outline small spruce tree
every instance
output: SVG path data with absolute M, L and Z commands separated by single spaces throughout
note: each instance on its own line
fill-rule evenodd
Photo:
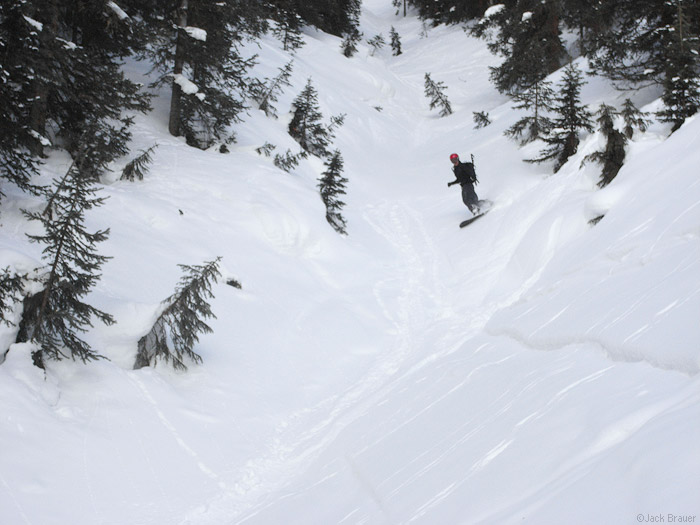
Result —
M 63 178 L 55 183 L 55 189 L 44 212 L 24 212 L 25 216 L 42 224 L 45 232 L 41 235 L 28 235 L 30 241 L 44 244 L 43 256 L 49 263 L 49 268 L 44 280 L 44 290 L 26 301 L 18 342 L 35 341 L 39 348 L 33 354 L 34 363 L 42 369 L 47 358 L 57 360 L 67 357 L 85 362 L 101 358 L 76 334 L 87 331 L 86 327 L 92 327 L 92 319 L 96 318 L 106 324 L 114 323 L 112 316 L 84 302 L 82 298 L 87 295 L 100 278 L 99 269 L 108 258 L 97 254 L 96 244 L 106 240 L 110 230 L 101 230 L 91 233 L 86 230 L 84 224 L 84 212 L 102 204 L 105 198 L 95 198 L 97 190 L 90 179 L 80 175 L 75 162 Z
M 350 31 L 346 33 L 343 40 L 341 44 L 341 49 L 344 56 L 349 58 L 353 56 L 357 51 L 357 45 L 360 41 L 363 35 L 355 26 Z
M 204 320 L 217 317 L 212 313 L 208 300 L 212 298 L 211 286 L 220 278 L 219 265 L 221 257 L 215 259 L 202 265 L 179 265 L 185 272 L 178 285 L 174 294 L 162 302 L 163 309 L 150 331 L 138 341 L 138 349 L 134 368 L 138 369 L 146 366 L 155 365 L 159 359 L 171 364 L 175 369 L 186 370 L 185 360 L 188 359 L 198 364 L 202 362 L 202 358 L 194 350 L 194 346 L 199 340 L 199 333 L 212 333 L 211 327 L 206 324 Z M 238 289 L 241 285 L 234 281 Z
M 293 117 L 288 127 L 289 134 L 299 143 L 303 150 L 313 155 L 324 157 L 329 156 L 328 147 L 334 136 L 334 130 L 343 123 L 344 115 L 332 117 L 330 125 L 326 126 L 321 122 L 322 116 L 318 103 L 318 95 L 309 78 L 303 91 L 293 100 Z
M 591 120 L 592 116 L 585 106 L 581 105 L 580 96 L 580 91 L 583 84 L 582 74 L 575 65 L 570 64 L 565 68 L 563 78 L 560 84 L 560 91 L 553 106 L 553 110 L 557 116 L 553 120 L 553 129 L 541 139 L 548 145 L 541 153 L 539 157 L 528 162 L 540 162 L 555 160 L 554 172 L 556 173 L 566 162 L 569 158 L 577 152 L 580 141 L 579 134 L 581 130 L 594 131 Z
M 272 79 L 267 81 L 263 84 L 258 85 L 254 90 L 253 96 L 254 100 L 258 103 L 259 109 L 263 111 L 269 117 L 277 118 L 277 113 L 273 103 L 277 102 L 279 96 L 282 92 L 285 86 L 290 86 L 291 84 L 289 80 L 292 73 L 293 61 L 290 61 L 281 68 L 279 68 L 279 74 Z
M 491 121 L 487 112 L 473 112 L 473 118 L 475 125 L 475 129 L 480 129 L 487 126 L 491 124 Z
M 615 177 L 624 163 L 626 153 L 625 148 L 627 143 L 627 139 L 625 135 L 614 127 L 614 120 L 621 114 L 613 107 L 602 103 L 596 113 L 600 131 L 606 139 L 606 145 L 604 151 L 598 151 L 586 156 L 583 160 L 584 163 L 590 161 L 597 162 L 603 166 L 600 180 L 597 185 L 602 188 L 610 183 Z
M 272 30 L 272 34 L 283 44 L 283 50 L 293 52 L 302 47 L 304 42 L 301 36 L 301 28 L 304 23 L 300 15 L 292 10 L 286 9 L 282 9 L 279 5 L 273 17 L 276 23 Z
M 623 132 L 628 139 L 632 139 L 635 127 L 642 133 L 646 131 L 651 121 L 648 118 L 649 114 L 638 109 L 628 97 L 623 104 L 621 115 L 623 117 L 625 125 L 624 124 Z
M 425 95 L 430 101 L 430 108 L 431 110 L 438 106 L 441 108 L 439 116 L 442 117 L 452 114 L 452 110 L 451 105 L 445 93 L 446 87 L 444 83 L 440 81 L 436 82 L 432 80 L 429 73 L 425 73 Z
M 384 47 L 386 43 L 384 38 L 382 34 L 376 35 L 367 42 L 372 48 L 372 51 L 370 52 L 370 56 L 374 56 L 376 52 Z
M 392 26 L 390 30 L 390 35 L 392 52 L 393 56 L 397 56 L 402 54 L 402 50 L 401 45 L 400 36 L 393 26 Z
M 347 224 L 345 219 L 340 212 L 345 205 L 338 197 L 346 194 L 345 188 L 348 180 L 342 176 L 343 168 L 343 160 L 339 150 L 335 150 L 330 157 L 324 164 L 326 169 L 322 174 L 318 185 L 321 197 L 326 207 L 326 219 L 331 226 L 340 234 L 347 234 Z
M 538 81 L 530 88 L 520 93 L 513 94 L 512 97 L 516 103 L 512 108 L 518 110 L 522 109 L 530 111 L 530 114 L 520 119 L 503 133 L 514 140 L 519 140 L 522 146 L 545 135 L 552 129 L 552 121 L 546 116 L 545 112 L 551 110 L 554 92 L 549 81 Z

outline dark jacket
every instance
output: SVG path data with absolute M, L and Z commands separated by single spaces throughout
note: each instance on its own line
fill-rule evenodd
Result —
M 460 185 L 469 184 L 473 184 L 477 181 L 476 176 L 473 165 L 471 162 L 464 163 L 460 161 L 457 165 L 452 168 L 455 175 L 456 179 L 448 184 L 452 184 L 459 183 Z

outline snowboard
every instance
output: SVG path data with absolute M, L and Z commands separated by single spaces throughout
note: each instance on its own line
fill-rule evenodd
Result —
M 493 202 L 488 200 L 478 200 L 479 211 L 477 214 L 470 218 L 460 223 L 460 228 L 463 228 L 475 221 L 486 214 L 493 207 Z

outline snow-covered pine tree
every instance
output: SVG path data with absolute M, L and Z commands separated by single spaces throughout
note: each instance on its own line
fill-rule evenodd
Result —
M 131 121 L 124 113 L 128 111 L 147 111 L 149 98 L 138 86 L 124 76 L 120 59 L 138 50 L 142 44 L 134 34 L 131 19 L 118 13 L 107 2 L 69 2 L 9 0 L 3 3 L 0 13 L 0 32 L 3 43 L 2 58 L 4 93 L 15 108 L 6 116 L 16 129 L 13 154 L 9 158 L 9 169 L 2 170 L 21 177 L 51 143 L 67 150 L 75 159 L 83 146 L 80 142 L 87 129 L 103 132 L 103 143 L 111 146 L 100 153 L 112 160 L 126 151 Z M 33 160 L 22 153 L 27 149 L 35 156 Z M 89 161 L 94 166 L 105 164 Z
M 138 347 L 134 370 L 156 364 L 159 359 L 171 364 L 175 369 L 186 370 L 185 360 L 189 359 L 195 363 L 201 363 L 203 358 L 194 351 L 194 346 L 199 340 L 199 334 L 212 333 L 211 327 L 206 324 L 204 320 L 216 317 L 211 310 L 208 300 L 212 298 L 211 286 L 220 278 L 219 263 L 222 257 L 218 257 L 212 261 L 193 266 L 179 265 L 185 273 L 176 287 L 175 293 L 163 301 L 162 309 L 151 330 L 138 341 Z
M 623 107 L 620 113 L 624 120 L 625 124 L 623 130 L 625 136 L 630 140 L 633 136 L 635 127 L 642 132 L 646 131 L 651 122 L 648 118 L 649 114 L 645 112 L 640 111 L 628 97 L 623 103 Z
M 136 157 L 127 163 L 123 169 L 120 180 L 124 180 L 133 181 L 137 179 L 139 180 L 143 180 L 146 173 L 148 173 L 149 167 L 153 160 L 153 153 L 158 146 L 159 145 L 155 144 L 142 152 Z
M 386 43 L 384 38 L 382 34 L 377 34 L 367 42 L 372 49 L 369 56 L 374 56 L 377 51 L 384 47 Z
M 614 23 L 613 11 L 615 2 L 610 2 L 583 0 L 559 0 L 561 6 L 560 11 L 562 20 L 567 27 L 578 32 L 578 48 L 581 56 L 593 56 L 597 47 L 597 42 L 600 35 L 609 30 Z
M 392 50 L 392 55 L 397 56 L 402 54 L 400 35 L 392 25 L 390 32 L 390 43 Z
M 327 1 L 329 0 L 304 0 L 306 1 L 296 3 L 296 10 L 303 20 L 308 24 L 318 28 L 327 33 L 339 36 L 349 33 L 358 26 L 361 6 L 361 0 Z
M 155 85 L 170 84 L 172 92 L 169 119 L 169 132 L 175 136 L 184 136 L 190 145 L 201 148 L 207 148 L 218 142 L 229 143 L 236 137 L 230 132 L 230 125 L 240 121 L 240 114 L 244 109 L 250 83 L 246 76 L 249 69 L 254 63 L 254 57 L 244 57 L 240 49 L 243 38 L 260 34 L 264 27 L 262 7 L 249 0 L 232 0 L 228 2 L 210 2 L 203 0 L 163 0 L 163 5 L 148 12 L 148 25 L 157 31 L 156 44 L 149 47 L 150 57 L 161 74 Z M 164 18 L 161 13 L 169 13 Z
M 330 157 L 324 164 L 327 169 L 323 172 L 318 185 L 319 191 L 326 208 L 326 219 L 331 226 L 340 234 L 347 234 L 347 224 L 346 219 L 342 216 L 341 211 L 346 204 L 339 199 L 339 195 L 345 195 L 346 184 L 348 180 L 342 176 L 343 168 L 343 160 L 339 150 L 335 150 Z
M 699 41 L 698 33 L 694 33 L 689 16 L 692 12 L 685 4 L 700 4 L 700 2 L 691 2 L 680 0 L 669 0 L 666 4 L 675 4 L 676 12 L 676 20 L 667 29 L 671 36 L 672 45 L 668 52 L 665 71 L 663 100 L 665 109 L 657 113 L 657 117 L 664 122 L 673 123 L 672 132 L 676 131 L 684 123 L 686 119 L 695 114 L 700 106 L 700 82 L 699 77 L 700 63 L 698 59 Z M 696 15 L 700 15 L 696 6 Z
M 422 19 L 427 19 L 432 21 L 435 26 L 441 23 L 454 24 L 467 21 L 482 16 L 491 3 L 489 0 L 472 0 L 468 1 L 440 0 L 409 0 L 410 4 L 418 9 L 419 15 Z M 404 17 L 405 15 L 405 6 L 406 0 L 404 0 Z
M 28 235 L 30 241 L 45 245 L 42 256 L 48 263 L 48 270 L 43 282 L 43 291 L 25 301 L 25 308 L 18 338 L 19 342 L 34 341 L 39 347 L 33 355 L 34 363 L 43 369 L 46 359 L 58 360 L 67 357 L 85 362 L 101 358 L 85 341 L 78 338 L 78 333 L 85 332 L 95 318 L 106 324 L 113 324 L 112 316 L 82 301 L 100 278 L 99 269 L 108 258 L 97 253 L 96 244 L 107 239 L 109 229 L 89 233 L 84 226 L 84 212 L 103 204 L 104 198 L 95 197 L 97 190 L 92 179 L 82 176 L 75 161 L 62 180 L 56 180 L 46 209 L 42 212 L 24 212 L 28 219 L 40 222 L 45 230 L 42 235 Z
M 253 92 L 253 98 L 258 104 L 260 109 L 269 117 L 277 118 L 276 108 L 272 105 L 277 101 L 285 86 L 291 86 L 289 79 L 292 73 L 293 65 L 293 61 L 290 61 L 279 69 L 278 75 L 272 79 L 268 79 L 263 83 L 257 85 Z
M 629 83 L 643 85 L 657 84 L 662 85 L 669 79 L 668 74 L 674 75 L 673 69 L 681 65 L 674 57 L 681 42 L 689 43 L 696 39 L 700 33 L 700 2 L 693 0 L 655 0 L 641 2 L 627 1 L 605 2 L 607 18 L 612 21 L 608 28 L 596 37 L 595 55 L 590 55 L 592 68 L 616 82 L 623 88 L 629 87 Z
M 37 172 L 38 158 L 31 154 L 30 149 L 36 141 L 35 133 L 30 128 L 26 111 L 30 101 L 25 89 L 32 84 L 30 68 L 20 61 L 14 62 L 7 55 L 14 46 L 24 48 L 35 44 L 39 28 L 25 19 L 19 2 L 1 2 L 0 7 L 0 69 L 0 177 L 26 190 L 37 193 L 37 189 L 30 184 L 31 177 Z M 5 195 L 0 187 L 0 198 Z
M 514 140 L 519 140 L 522 146 L 547 134 L 552 129 L 552 121 L 546 116 L 546 112 L 551 110 L 554 93 L 550 82 L 541 79 L 528 89 L 522 92 L 512 94 L 511 98 L 516 102 L 512 109 L 531 111 L 530 115 L 523 117 L 503 133 Z
M 357 51 L 357 44 L 361 41 L 363 34 L 357 28 L 353 28 L 346 32 L 343 40 L 341 44 L 341 48 L 343 55 L 349 58 L 353 56 Z
M 344 115 L 332 117 L 330 126 L 323 125 L 321 121 L 322 117 L 318 102 L 318 94 L 312 83 L 311 78 L 309 78 L 305 87 L 302 91 L 294 100 L 292 105 L 293 115 L 288 127 L 289 134 L 299 143 L 303 150 L 313 155 L 324 157 L 329 156 L 328 147 L 333 139 L 335 128 L 343 123 Z
M 605 149 L 588 155 L 583 159 L 583 163 L 590 161 L 597 162 L 603 166 L 600 180 L 597 185 L 602 188 L 610 183 L 616 176 L 623 164 L 626 155 L 625 148 L 627 143 L 627 139 L 625 135 L 614 127 L 614 120 L 621 115 L 615 108 L 606 104 L 601 104 L 596 114 L 600 132 L 602 133 L 606 140 Z
M 429 73 L 425 73 L 425 95 L 430 101 L 430 109 L 432 110 L 436 107 L 440 107 L 440 118 L 452 114 L 452 110 L 451 105 L 445 93 L 446 87 L 444 83 L 440 81 L 436 82 L 432 80 Z
M 276 24 L 272 29 L 272 33 L 283 45 L 283 50 L 293 52 L 304 45 L 301 35 L 301 28 L 305 24 L 297 9 L 295 0 L 274 0 L 270 5 L 271 12 L 270 17 Z
M 490 13 L 470 30 L 475 36 L 484 37 L 491 52 L 504 57 L 502 64 L 491 68 L 491 79 L 500 93 L 515 93 L 524 91 L 560 67 L 566 54 L 565 48 L 560 36 L 559 20 L 560 16 L 560 5 L 558 0 L 520 0 L 516 2 L 509 2 L 500 9 Z
M 586 107 L 581 104 L 580 95 L 581 88 L 584 83 L 581 71 L 572 62 L 565 68 L 563 77 L 559 85 L 560 90 L 552 109 L 557 116 L 552 121 L 553 126 L 551 131 L 541 138 L 548 146 L 540 152 L 540 157 L 527 162 L 540 162 L 555 160 L 554 170 L 555 174 L 577 150 L 580 142 L 579 134 L 582 130 L 593 131 L 592 116 Z

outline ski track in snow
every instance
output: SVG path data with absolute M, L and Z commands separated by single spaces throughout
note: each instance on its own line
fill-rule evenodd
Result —
M 425 347 L 427 338 L 431 336 L 436 314 L 445 315 L 444 302 L 440 292 L 444 289 L 435 257 L 436 251 L 428 234 L 416 212 L 406 206 L 395 203 L 384 202 L 369 208 L 365 219 L 396 249 L 397 258 L 396 274 L 386 281 L 376 282 L 373 295 L 396 336 L 392 347 L 382 352 L 381 357 L 361 381 L 350 388 L 313 406 L 291 414 L 278 428 L 277 434 L 267 446 L 265 455 L 249 461 L 235 478 L 235 488 L 227 488 L 212 500 L 192 511 L 181 521 L 181 525 L 219 523 L 222 518 L 233 520 L 232 515 L 246 514 L 241 524 L 266 507 L 257 508 L 256 500 L 284 486 L 324 451 L 349 424 L 365 413 L 376 401 L 377 396 L 392 380 L 411 372 L 399 373 L 408 357 Z M 359 483 L 372 495 L 372 491 L 362 480 L 361 474 L 354 468 Z M 396 289 L 402 289 L 399 297 L 394 296 Z M 351 458 L 345 459 L 352 465 Z

